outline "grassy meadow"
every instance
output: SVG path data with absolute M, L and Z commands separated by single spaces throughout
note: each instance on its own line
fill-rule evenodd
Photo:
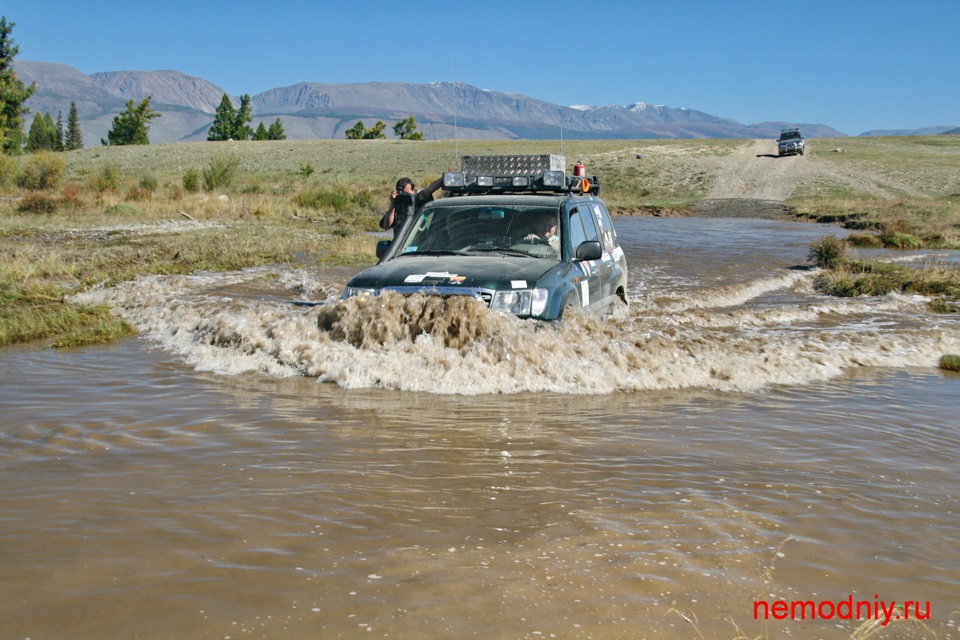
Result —
M 144 274 L 177 274 L 275 264 L 362 265 L 374 263 L 373 244 L 365 232 L 374 231 L 397 177 L 410 176 L 418 186 L 426 185 L 449 167 L 458 167 L 461 155 L 564 153 L 569 165 L 581 158 L 602 183 L 601 195 L 614 212 L 635 214 L 668 208 L 680 215 L 709 194 L 717 178 L 715 163 L 733 159 L 749 140 L 464 141 L 318 140 L 202 143 L 90 148 L 64 153 L 0 158 L 0 345 L 37 341 L 61 347 L 112 340 L 134 331 L 103 308 L 80 308 L 64 303 L 64 296 L 91 286 L 119 282 Z M 898 138 L 852 138 L 815 141 L 806 159 L 820 167 L 815 178 L 800 183 L 788 203 L 800 219 L 837 223 L 858 229 L 855 242 L 879 246 L 960 248 L 960 135 Z M 946 296 L 958 296 L 956 268 L 946 270 Z

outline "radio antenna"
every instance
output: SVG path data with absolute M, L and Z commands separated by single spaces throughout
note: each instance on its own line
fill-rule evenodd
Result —
M 451 65 L 453 79 L 454 99 L 453 109 L 454 125 L 454 138 L 455 162 L 459 162 L 460 157 L 459 152 L 458 113 L 458 84 L 456 78 L 456 66 L 454 61 Z M 458 163 L 457 167 L 460 168 Z
M 458 147 L 459 138 L 458 129 L 458 85 L 456 79 L 454 79 L 454 123 L 455 145 L 455 159 L 459 160 L 460 157 Z

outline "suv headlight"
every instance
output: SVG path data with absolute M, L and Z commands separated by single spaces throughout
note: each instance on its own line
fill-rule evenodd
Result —
M 345 289 L 341 299 L 345 300 L 355 296 L 374 296 L 378 294 L 377 290 L 369 288 L 353 287 L 345 287 Z
M 523 316 L 541 316 L 546 309 L 548 298 L 548 290 L 539 289 L 509 290 L 495 291 L 490 307 L 494 312 L 503 312 Z

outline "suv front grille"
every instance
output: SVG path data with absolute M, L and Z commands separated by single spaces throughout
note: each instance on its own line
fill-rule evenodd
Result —
M 446 298 L 456 296 L 468 296 L 476 298 L 482 301 L 488 307 L 491 305 L 493 297 L 494 291 L 487 289 L 463 288 L 455 286 L 435 286 L 431 287 L 409 286 L 398 286 L 394 287 L 387 287 L 383 290 L 390 290 L 408 296 L 418 293 L 425 295 L 434 295 L 441 296 Z

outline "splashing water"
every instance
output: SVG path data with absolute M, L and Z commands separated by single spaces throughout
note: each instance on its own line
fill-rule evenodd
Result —
M 780 384 L 800 384 L 831 378 L 850 366 L 890 367 L 934 366 L 942 353 L 960 351 L 960 333 L 955 320 L 945 317 L 917 320 L 927 314 L 923 297 L 894 295 L 876 299 L 830 299 L 815 294 L 811 287 L 814 271 L 792 271 L 687 293 L 633 297 L 630 306 L 605 319 L 572 315 L 553 325 L 492 313 L 481 303 L 471 298 L 386 295 L 376 298 L 329 299 L 317 305 L 298 305 L 283 296 L 242 293 L 244 284 L 264 277 L 261 271 L 182 277 L 154 277 L 78 296 L 80 302 L 110 304 L 151 338 L 200 369 L 230 374 L 253 370 L 276 376 L 303 375 L 353 388 L 378 387 L 452 394 L 514 393 L 532 390 L 589 394 L 663 389 L 708 388 L 727 391 L 749 391 Z M 309 290 L 310 274 L 284 273 L 276 285 L 294 281 Z M 336 290 L 320 283 L 315 290 Z

